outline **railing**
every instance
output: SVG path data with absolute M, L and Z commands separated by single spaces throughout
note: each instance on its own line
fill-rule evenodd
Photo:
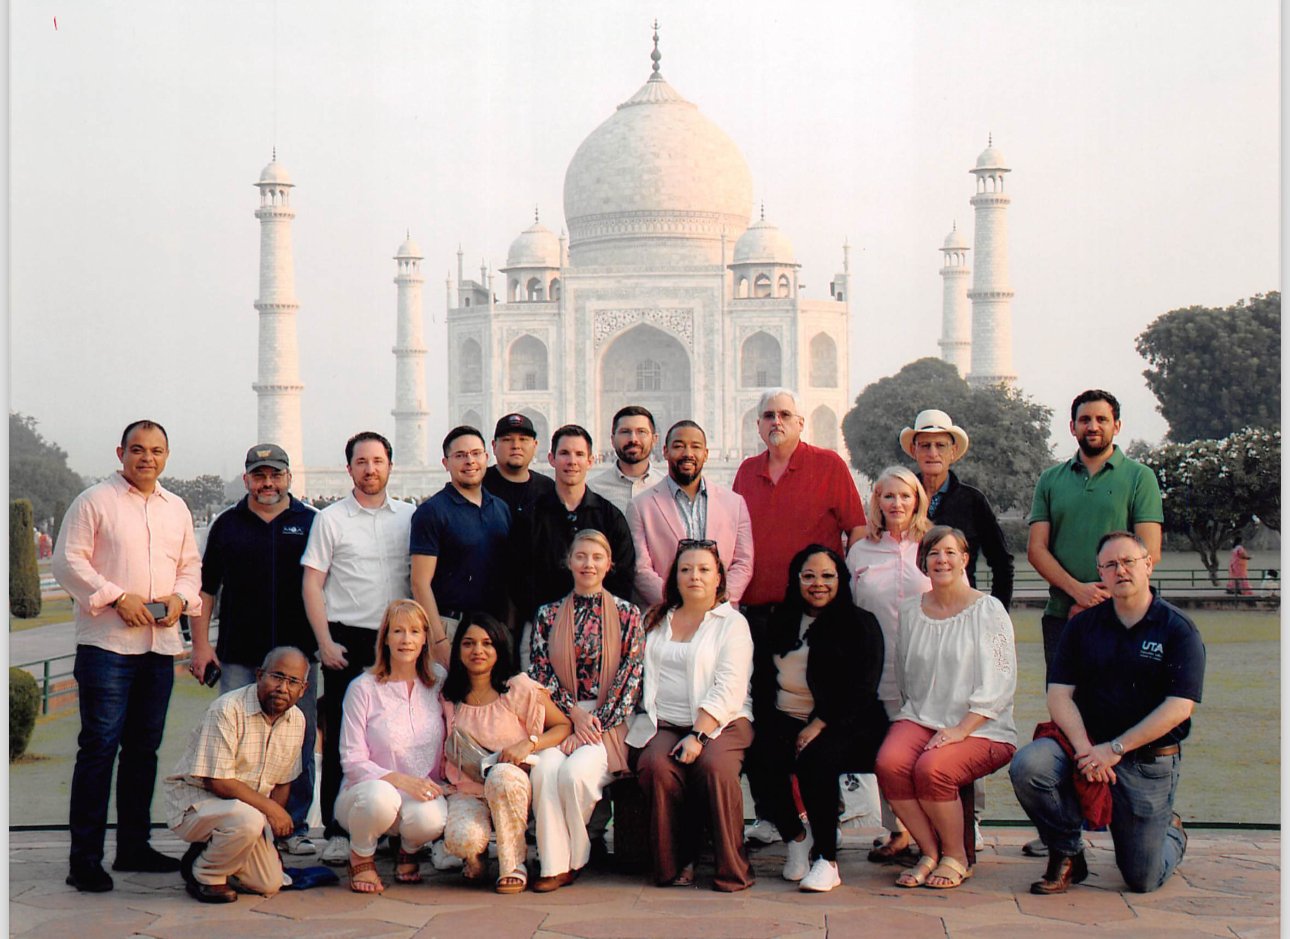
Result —
M 49 711 L 50 699 L 55 696 L 68 695 L 74 695 L 78 692 L 75 686 L 55 692 L 52 687 L 55 682 L 68 678 L 72 678 L 74 674 L 73 670 L 54 673 L 51 671 L 53 662 L 75 658 L 75 652 L 18 665 L 16 667 L 26 669 L 40 668 L 40 673 L 36 678 L 41 687 L 42 701 L 41 713 L 47 715 Z
M 1225 571 L 1220 572 L 1217 585 L 1211 582 L 1209 574 L 1204 568 L 1155 570 L 1150 581 L 1161 596 L 1177 595 L 1182 593 L 1209 598 L 1229 597 L 1234 600 L 1242 598 L 1227 592 L 1228 578 Z M 1251 593 L 1242 596 L 1247 599 L 1278 597 L 1280 592 L 1280 577 L 1267 577 L 1267 571 L 1252 571 L 1249 580 Z M 1047 594 L 1049 585 L 1038 573 L 1031 570 L 1016 571 L 1014 579 L 1014 593 Z M 992 583 L 992 572 L 984 562 L 978 564 L 976 579 L 978 588 L 988 590 Z

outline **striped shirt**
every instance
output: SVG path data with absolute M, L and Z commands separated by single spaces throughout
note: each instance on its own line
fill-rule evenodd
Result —
M 265 717 L 259 702 L 257 684 L 252 684 L 219 696 L 207 710 L 201 722 L 191 733 L 183 756 L 176 765 L 173 773 L 164 779 L 167 824 L 173 828 L 181 824 L 187 810 L 205 801 L 220 798 L 203 786 L 203 779 L 236 779 L 267 797 L 275 786 L 293 781 L 301 771 L 301 753 L 306 721 L 298 707 L 293 706 L 272 723 Z

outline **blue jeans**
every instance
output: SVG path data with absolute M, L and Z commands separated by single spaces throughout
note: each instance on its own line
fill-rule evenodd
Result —
M 151 825 L 150 810 L 154 790 L 159 748 L 174 680 L 173 656 L 154 653 L 123 655 L 90 645 L 78 645 L 74 667 L 82 723 L 71 787 L 69 817 L 71 840 L 70 861 L 75 866 L 102 863 L 113 765 L 119 762 L 117 780 L 118 855 L 139 851 L 148 845 Z
M 308 687 L 297 703 L 306 720 L 305 733 L 301 756 L 301 772 L 292 783 L 285 808 L 295 824 L 295 834 L 306 834 L 308 830 L 307 817 L 313 801 L 315 782 L 315 760 L 317 717 L 317 688 L 319 680 L 319 666 L 311 660 L 308 676 Z M 256 667 L 232 663 L 221 663 L 220 693 L 224 693 L 254 682 Z
M 1111 831 L 1117 866 L 1131 891 L 1145 893 L 1158 889 L 1166 882 L 1184 855 L 1185 843 L 1181 833 L 1170 825 L 1179 775 L 1180 754 L 1138 761 L 1131 754 L 1114 767 L 1118 781 L 1111 785 L 1112 807 Z M 1072 778 L 1074 764 L 1054 739 L 1040 738 L 1015 753 L 1009 772 L 1017 799 L 1038 830 L 1041 839 L 1055 855 L 1073 856 L 1081 852 L 1081 813 Z

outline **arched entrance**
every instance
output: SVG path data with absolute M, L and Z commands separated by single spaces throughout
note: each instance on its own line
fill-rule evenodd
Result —
M 657 431 L 661 435 L 678 419 L 694 418 L 690 359 L 685 347 L 673 336 L 653 326 L 642 323 L 617 336 L 602 354 L 599 369 L 597 426 L 591 429 L 598 451 L 608 451 L 609 423 L 617 409 L 630 404 L 644 406 L 654 415 Z

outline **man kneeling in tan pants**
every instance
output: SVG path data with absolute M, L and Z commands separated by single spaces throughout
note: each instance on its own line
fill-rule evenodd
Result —
M 290 836 L 295 826 L 285 808 L 290 784 L 300 772 L 305 717 L 295 705 L 306 688 L 309 664 L 302 651 L 290 646 L 271 649 L 257 673 L 257 683 L 223 694 L 212 703 L 190 737 L 184 754 L 165 784 L 168 826 L 181 838 L 193 843 L 184 857 L 181 870 L 189 894 L 202 903 L 235 902 L 238 894 L 228 885 L 228 878 L 236 875 L 243 890 L 272 897 L 284 884 L 284 872 L 273 838 Z

